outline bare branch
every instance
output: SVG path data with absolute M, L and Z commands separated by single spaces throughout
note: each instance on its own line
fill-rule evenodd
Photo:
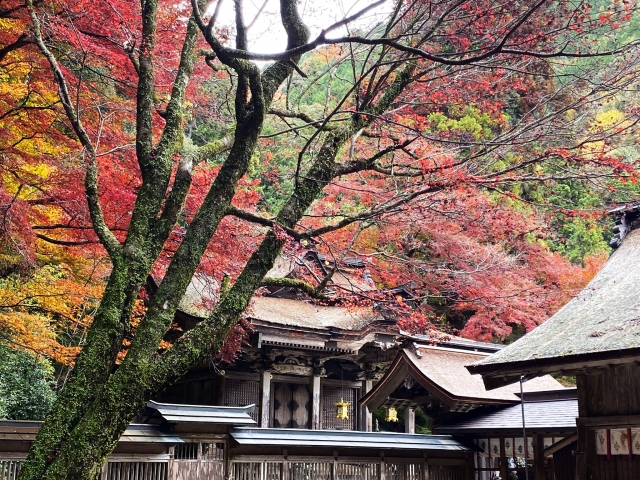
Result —
M 67 241 L 55 239 L 46 236 L 41 234 L 36 234 L 37 238 L 51 244 L 65 246 L 78 246 L 85 245 L 94 244 L 99 243 L 93 240 L 75 241 Z

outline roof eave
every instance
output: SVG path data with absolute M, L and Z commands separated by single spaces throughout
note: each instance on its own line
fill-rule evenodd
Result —
M 442 402 L 452 408 L 454 408 L 460 404 L 491 405 L 508 405 L 518 403 L 518 400 L 484 398 L 460 396 L 456 395 L 437 384 L 427 377 L 411 360 L 403 349 L 398 355 L 391 366 L 377 385 L 360 400 L 361 405 L 369 407 L 370 411 L 380 407 L 386 399 L 389 393 L 397 388 L 404 381 L 404 375 L 398 375 L 397 372 L 406 370 L 412 377 L 426 389 L 436 396 Z
M 624 350 L 615 350 L 603 352 L 596 352 L 576 355 L 535 359 L 525 361 L 481 364 L 470 365 L 466 367 L 472 374 L 478 374 L 482 375 L 486 388 L 492 390 L 519 381 L 521 375 L 531 378 L 531 377 L 560 372 L 578 373 L 590 369 L 601 368 L 607 365 L 613 365 L 629 363 L 640 361 L 640 348 Z
M 441 428 L 435 426 L 433 430 L 434 434 L 443 435 L 474 435 L 481 434 L 486 436 L 494 434 L 499 435 L 517 434 L 522 435 L 522 426 L 518 427 L 482 428 L 448 428 L 445 426 Z M 528 433 L 546 433 L 553 434 L 557 433 L 562 434 L 575 432 L 577 428 L 576 426 L 564 426 L 560 427 L 554 426 L 535 426 L 537 427 L 526 426 Z

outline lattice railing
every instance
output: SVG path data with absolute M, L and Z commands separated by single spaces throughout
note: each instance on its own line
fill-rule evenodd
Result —
M 232 461 L 231 474 L 230 480 L 382 480 L 447 480 L 466 480 L 466 467 L 454 465 L 428 465 L 423 461 L 362 461 L 358 459 L 351 461 L 344 460 L 340 461 L 327 460 L 317 461 L 310 460 L 282 461 Z
M 324 386 L 322 390 L 322 429 L 334 429 L 357 430 L 357 422 L 355 405 L 357 401 L 356 393 L 357 389 L 351 388 L 346 388 L 330 386 Z M 336 418 L 336 403 L 342 399 L 350 404 L 348 407 L 348 419 L 340 419 Z
M 464 480 L 467 478 L 466 473 L 466 469 L 464 466 L 446 465 L 428 465 L 427 480 Z
M 260 401 L 260 385 L 258 381 L 250 380 L 231 379 L 227 378 L 225 382 L 224 393 L 224 406 L 241 407 L 253 404 L 259 407 Z M 253 420 L 257 422 L 259 414 L 259 408 L 255 408 L 254 411 L 250 414 Z
M 167 480 L 168 476 L 168 464 L 165 462 L 109 462 L 107 470 L 106 480 Z
M 22 461 L 14 460 L 0 460 L 0 480 L 16 480 L 21 467 Z

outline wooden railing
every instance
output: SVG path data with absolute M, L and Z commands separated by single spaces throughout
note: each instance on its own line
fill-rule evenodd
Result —
M 339 460 L 328 459 L 322 460 L 317 458 L 280 460 L 256 458 L 253 462 L 249 459 L 231 459 L 229 480 L 466 480 L 466 468 L 462 465 L 430 465 L 423 460 L 403 461 L 375 461 L 359 459 Z

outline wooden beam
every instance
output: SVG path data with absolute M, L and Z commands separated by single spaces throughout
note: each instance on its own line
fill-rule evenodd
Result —
M 412 408 L 406 408 L 404 413 L 405 425 L 405 433 L 411 433 L 411 434 L 415 433 L 415 410 Z
M 544 445 L 543 434 L 535 434 L 534 437 L 534 476 L 535 480 L 546 480 L 545 469 L 545 458 L 543 453 Z
M 578 435 L 577 450 L 575 454 L 576 468 L 576 480 L 586 479 L 588 474 L 588 464 L 590 460 L 588 457 L 588 439 L 589 429 L 584 425 L 578 425 Z
M 369 432 L 373 430 L 373 421 L 372 414 L 369 410 L 367 406 L 359 405 L 359 430 Z M 373 381 L 369 379 L 362 380 L 360 396 L 363 396 L 371 390 L 373 386 Z
M 260 380 L 261 394 L 260 410 L 259 425 L 262 428 L 268 428 L 270 425 L 270 406 L 271 384 L 271 373 L 268 371 L 262 371 Z
M 556 452 L 565 447 L 569 445 L 577 440 L 577 432 L 567 436 L 561 440 L 546 448 L 542 451 L 542 455 L 546 457 L 547 456 L 552 455 Z
M 506 450 L 503 436 L 499 438 L 500 452 L 500 474 L 502 479 L 507 479 L 507 471 Z M 527 440 L 525 437 L 524 441 L 526 446 Z M 525 449 L 525 456 L 526 454 L 526 448 Z M 525 463 L 527 460 L 525 457 Z M 491 448 L 490 446 L 489 444 L 489 448 Z M 515 444 L 514 447 L 515 449 Z
M 610 416 L 588 417 L 580 417 L 576 419 L 577 426 L 583 425 L 587 427 L 618 428 L 616 427 L 640 427 L 640 415 L 614 415 Z
M 311 429 L 318 430 L 322 428 L 320 415 L 321 409 L 320 405 L 321 401 L 321 378 L 318 374 L 311 377 L 312 404 L 311 411 Z

